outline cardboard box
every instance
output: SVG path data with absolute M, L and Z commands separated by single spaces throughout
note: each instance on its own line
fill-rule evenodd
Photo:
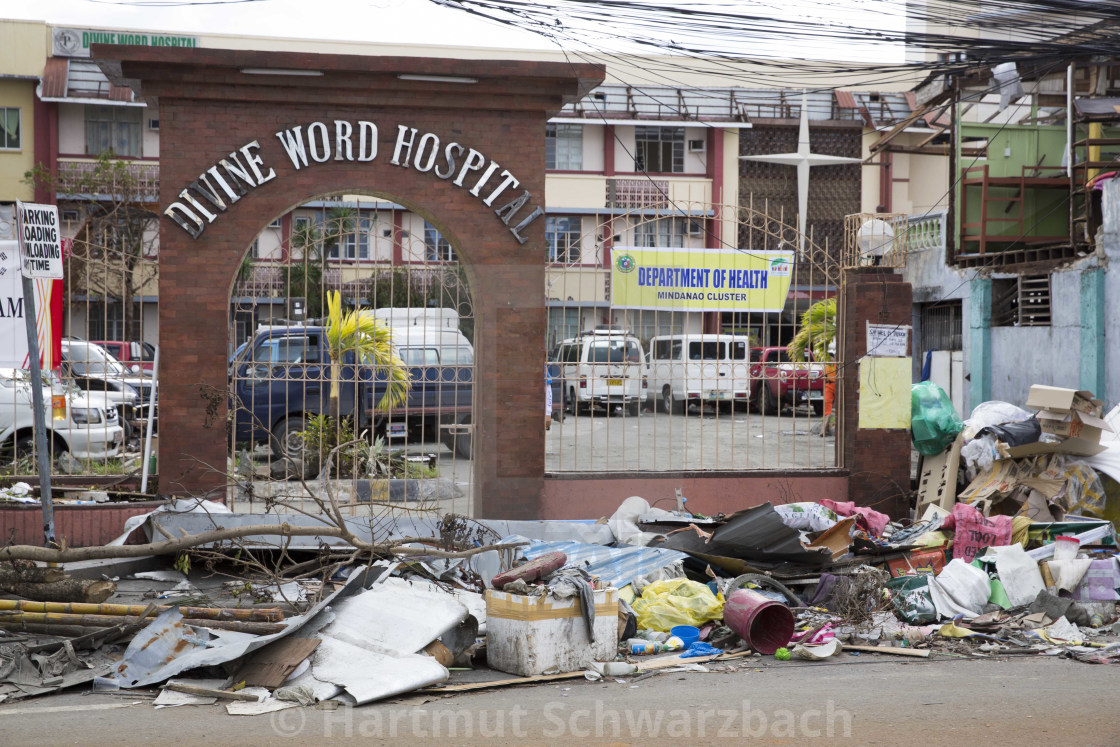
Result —
M 1068 438 L 1058 443 L 1048 443 L 1038 442 L 1015 447 L 1011 447 L 1007 450 L 1009 458 L 1018 458 L 1043 454 L 1051 454 L 1055 453 L 1082 456 L 1090 456 L 1102 453 L 1107 448 L 1098 442 L 1077 438 Z
M 957 500 L 957 480 L 960 463 L 960 454 L 963 444 L 963 434 L 958 434 L 951 446 L 940 454 L 922 457 L 919 481 L 919 509 L 929 504 L 934 504 L 948 511 Z
M 1038 411 L 1037 416 L 1042 432 L 1064 437 L 1071 437 L 1093 442 L 1100 442 L 1101 432 L 1113 430 L 1106 421 L 1093 415 L 1075 410 L 1071 411 L 1044 410 Z
M 487 620 L 487 662 L 492 669 L 523 676 L 538 675 L 550 670 L 569 672 L 581 670 L 591 661 L 614 661 L 617 652 L 618 636 L 618 603 L 617 590 L 611 588 L 594 592 L 595 609 L 593 626 L 595 641 L 591 642 L 578 597 L 560 599 L 551 596 L 535 597 L 490 590 L 485 593 Z
M 1033 385 L 1030 390 L 1026 405 L 1027 409 L 1065 411 L 1076 411 L 1099 417 L 1102 413 L 1103 405 L 1101 401 L 1094 399 L 1093 393 L 1086 390 L 1076 390 L 1043 385 Z

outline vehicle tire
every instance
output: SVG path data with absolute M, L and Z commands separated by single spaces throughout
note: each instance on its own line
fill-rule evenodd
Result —
M 272 428 L 270 446 L 273 454 L 278 458 L 288 457 L 298 462 L 302 462 L 305 452 L 305 448 L 302 439 L 298 434 L 306 429 L 306 418 L 302 415 L 296 415 L 283 418 Z
M 131 441 L 135 429 L 129 421 L 125 420 L 120 420 L 124 433 L 124 437 L 123 448 L 127 449 Z
M 631 416 L 639 416 L 640 412 L 641 405 L 639 401 L 634 401 L 626 406 L 627 414 Z
M 34 453 L 34 436 L 26 435 L 21 437 L 7 440 L 0 448 L 0 465 L 16 467 L 19 459 L 31 465 L 34 472 L 36 467 L 31 459 Z
M 574 387 L 569 389 L 569 400 L 571 408 L 571 412 L 573 416 L 580 416 L 580 404 L 576 396 L 576 392 Z
M 823 401 L 817 401 L 812 403 L 813 413 L 818 417 L 822 417 L 824 412 L 824 405 Z
M 776 415 L 780 414 L 780 404 L 777 396 L 773 394 L 772 389 L 768 386 L 763 387 L 761 402 L 761 412 L 765 415 Z

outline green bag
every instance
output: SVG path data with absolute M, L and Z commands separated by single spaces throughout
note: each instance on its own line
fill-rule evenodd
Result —
M 919 453 L 926 456 L 931 456 L 941 453 L 963 429 L 964 425 L 945 392 L 937 385 L 930 381 L 923 381 L 913 385 L 911 389 L 911 401 L 912 409 L 911 422 L 912 442 Z

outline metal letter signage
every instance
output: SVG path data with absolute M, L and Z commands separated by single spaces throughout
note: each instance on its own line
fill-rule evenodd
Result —
M 474 148 L 455 142 L 443 144 L 439 135 L 402 124 L 397 126 L 397 135 L 390 164 L 424 173 L 466 190 L 487 208 L 494 208 L 494 202 L 508 190 L 515 190 L 521 183 L 512 173 Z M 258 153 L 263 147 L 255 139 L 207 169 L 198 178 L 179 193 L 179 199 L 164 209 L 163 214 L 196 239 L 223 213 L 253 189 L 277 176 Z M 352 123 L 343 119 L 292 126 L 274 134 L 295 171 L 332 161 L 371 162 L 378 156 L 378 126 L 373 122 L 362 120 Z M 545 213 L 541 207 L 532 205 L 524 216 L 518 215 L 532 199 L 531 192 L 523 191 L 492 211 L 520 244 L 527 242 L 522 232 Z

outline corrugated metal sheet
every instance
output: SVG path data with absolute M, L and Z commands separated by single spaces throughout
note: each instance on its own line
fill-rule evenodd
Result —
M 656 544 L 657 547 L 669 548 L 704 557 L 723 557 L 762 564 L 782 562 L 818 568 L 832 563 L 831 553 L 826 550 L 807 550 L 801 544 L 799 532 L 786 525 L 770 503 L 765 503 L 759 506 L 737 512 L 713 532 L 707 540 L 692 529 L 675 532 Z
M 534 542 L 521 550 L 529 560 L 556 551 L 564 552 L 567 557 L 566 567 L 579 567 L 617 589 L 630 583 L 632 579 L 652 573 L 687 557 L 685 553 L 669 549 L 634 546 L 610 547 L 572 542 Z
M 68 64 L 68 58 L 52 57 L 46 61 L 42 82 L 41 97 L 46 98 L 62 98 L 66 96 Z

